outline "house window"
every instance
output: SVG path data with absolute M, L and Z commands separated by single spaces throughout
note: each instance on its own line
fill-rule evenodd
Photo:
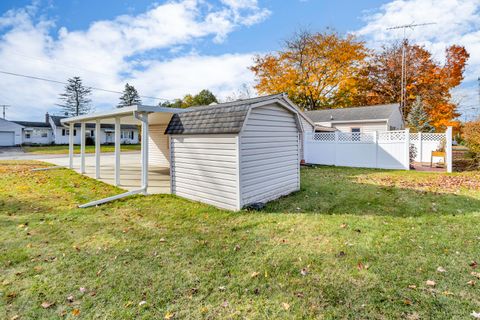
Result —
M 75 128 L 74 131 L 74 136 L 76 136 L 77 132 Z
M 351 128 L 351 132 L 354 133 L 360 133 L 360 128 Z
M 94 137 L 94 130 L 91 130 L 90 132 L 90 136 L 93 137 Z
M 360 128 L 351 128 L 352 138 L 351 136 L 353 142 L 354 141 L 360 141 L 361 139 Z
M 62 136 L 66 136 L 64 135 L 68 134 L 66 129 L 62 129 Z
M 133 141 L 134 137 L 134 131 L 130 131 L 130 139 L 132 139 Z
M 47 138 L 48 137 L 48 133 L 46 132 L 42 132 L 41 135 L 42 138 Z
M 26 139 L 30 139 L 31 138 L 31 134 L 29 133 L 25 133 L 25 137 Z

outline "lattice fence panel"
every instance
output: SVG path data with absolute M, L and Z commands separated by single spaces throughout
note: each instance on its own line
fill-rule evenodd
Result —
M 312 140 L 318 142 L 334 142 L 335 140 L 335 134 L 333 133 L 314 133 L 312 136 Z

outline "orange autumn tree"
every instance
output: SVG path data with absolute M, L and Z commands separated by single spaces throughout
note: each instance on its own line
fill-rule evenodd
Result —
M 368 52 L 363 42 L 359 41 L 352 35 L 341 37 L 335 33 L 311 33 L 303 31 L 297 34 L 291 39 L 285 42 L 283 50 L 263 56 L 259 55 L 254 58 L 254 65 L 250 68 L 255 74 L 257 81 L 256 88 L 259 93 L 272 94 L 286 92 L 293 101 L 302 108 L 310 110 L 326 108 L 334 108 L 350 106 L 355 88 L 356 75 L 360 71 Z
M 406 118 L 415 100 L 420 96 L 426 107 L 426 111 L 429 115 L 429 122 L 438 130 L 443 130 L 447 125 L 459 126 L 459 122 L 454 120 L 459 115 L 456 110 L 457 106 L 452 100 L 451 90 L 462 82 L 466 62 L 469 56 L 464 47 L 453 45 L 446 49 L 446 56 L 445 63 L 441 64 L 433 59 L 431 53 L 421 46 L 406 43 L 406 90 L 407 94 L 404 111 Z M 353 103 L 357 105 L 369 105 L 400 102 L 401 67 L 402 43 L 396 43 L 391 46 L 383 48 L 381 52 L 376 53 L 371 56 L 362 71 L 358 73 L 358 77 L 355 81 L 357 88 Z

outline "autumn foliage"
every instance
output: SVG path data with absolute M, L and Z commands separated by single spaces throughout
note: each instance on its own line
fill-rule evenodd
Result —
M 463 138 L 465 141 L 470 151 L 479 157 L 480 157 L 480 120 L 475 121 L 467 122 L 464 126 L 462 132 L 463 130 Z
M 458 115 L 456 105 L 452 100 L 451 90 L 460 84 L 469 55 L 463 46 L 452 45 L 445 51 L 445 63 L 441 64 L 432 57 L 431 53 L 421 46 L 404 43 L 396 43 L 376 51 L 367 49 L 363 42 L 350 35 L 343 37 L 335 33 L 315 33 L 301 32 L 285 43 L 282 51 L 255 57 L 254 64 L 250 69 L 254 72 L 257 80 L 256 88 L 259 93 L 268 94 L 286 92 L 293 101 L 303 108 L 308 110 L 392 103 L 400 102 L 401 65 L 402 47 L 405 44 L 406 54 L 406 86 L 407 96 L 403 115 L 407 117 L 415 100 L 420 97 L 425 105 L 425 109 L 429 116 L 429 123 L 439 131 L 450 125 L 459 126 L 455 119 Z
M 279 52 L 255 57 L 255 64 L 250 68 L 255 74 L 258 80 L 256 87 L 258 92 L 268 94 L 286 92 L 292 100 L 300 106 L 306 109 L 333 108 L 351 105 L 350 94 L 355 86 L 354 82 L 362 64 L 366 57 L 368 52 L 363 42 L 359 42 L 352 35 L 342 38 L 334 33 L 321 33 L 313 34 L 306 32 L 301 32 L 285 43 L 285 49 Z

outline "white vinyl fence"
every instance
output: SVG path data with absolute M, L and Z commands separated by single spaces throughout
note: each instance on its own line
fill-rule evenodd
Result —
M 416 161 L 421 162 L 430 162 L 431 152 L 437 150 L 441 143 L 445 140 L 447 149 L 447 171 L 451 172 L 451 128 L 448 128 L 447 133 L 435 134 L 410 134 L 409 130 L 390 131 L 366 133 L 327 132 L 323 133 L 305 133 L 304 140 L 304 158 L 307 163 L 340 166 L 409 170 L 410 166 L 409 161 L 409 154 L 410 144 L 416 145 L 417 153 Z

